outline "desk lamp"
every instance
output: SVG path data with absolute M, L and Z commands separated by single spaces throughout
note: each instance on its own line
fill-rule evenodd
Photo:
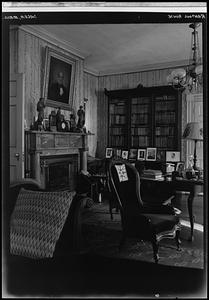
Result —
M 203 141 L 203 128 L 201 128 L 199 123 L 197 122 L 189 122 L 191 123 L 187 123 L 183 134 L 183 138 L 189 140 L 194 140 L 195 145 L 194 146 L 193 167 L 194 170 L 198 170 L 198 168 L 196 164 L 197 160 L 196 149 L 196 145 L 198 141 Z

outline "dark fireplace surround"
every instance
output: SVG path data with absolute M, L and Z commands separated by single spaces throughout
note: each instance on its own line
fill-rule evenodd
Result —
M 51 190 L 66 189 L 75 190 L 76 188 L 77 179 L 78 173 L 78 154 L 71 154 L 69 155 L 61 155 L 57 156 L 55 155 L 49 156 L 45 156 L 41 157 L 40 163 L 41 167 L 41 175 L 42 181 L 47 190 Z
M 29 131 L 31 130 L 25 132 L 25 147 L 26 159 L 25 161 L 26 177 L 34 178 L 41 184 L 42 189 L 53 190 L 65 189 L 72 190 L 76 189 L 78 175 L 81 170 L 87 171 L 88 136 L 88 134 L 80 133 L 54 132 L 36 131 Z

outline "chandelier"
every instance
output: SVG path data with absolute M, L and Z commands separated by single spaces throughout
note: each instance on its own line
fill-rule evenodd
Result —
M 199 27 L 200 23 L 193 23 L 188 26 L 194 31 L 192 31 L 191 46 L 191 52 L 188 66 L 184 69 L 185 68 L 179 68 L 175 69 L 167 76 L 167 80 L 168 84 L 172 85 L 174 89 L 181 90 L 187 89 L 190 93 L 193 89 L 197 91 L 199 85 L 202 85 L 203 79 L 202 70 L 203 72 L 203 66 L 202 66 L 200 53 L 198 35 L 197 27 Z

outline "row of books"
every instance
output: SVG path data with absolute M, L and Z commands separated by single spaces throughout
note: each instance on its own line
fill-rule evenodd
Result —
M 164 111 L 175 110 L 175 102 L 173 101 L 174 102 L 170 102 L 166 101 L 168 102 L 157 102 L 155 106 L 156 111 Z
M 132 108 L 132 113 L 141 113 L 139 112 L 144 113 L 148 113 L 150 109 L 150 106 L 146 104 L 134 104 L 133 106 L 132 104 L 131 110 Z
M 132 104 L 149 104 L 151 100 L 151 98 L 149 97 L 140 97 L 138 98 L 132 98 Z
M 115 114 L 124 114 L 125 112 L 126 105 L 125 107 L 124 103 L 123 105 L 118 105 L 110 104 L 109 111 L 110 109 L 110 113 Z
M 110 128 L 110 135 L 116 135 L 125 134 L 126 132 L 125 128 L 123 127 L 117 127 L 113 128 Z
M 139 147 L 137 146 L 143 147 L 147 147 L 150 143 L 150 137 L 148 136 L 132 136 L 131 139 L 131 145 L 133 145 L 133 147 Z
M 174 126 L 168 126 L 164 127 L 166 126 L 162 127 L 158 126 L 157 128 L 156 126 L 155 133 L 158 137 L 160 135 L 164 135 L 173 136 L 175 131 L 175 130 Z
M 149 135 L 150 129 L 149 127 L 132 127 L 131 130 L 131 134 L 134 135 Z
M 155 143 L 156 147 L 161 148 L 174 148 L 175 145 L 174 144 L 173 136 L 165 136 L 167 137 L 161 136 L 162 137 L 156 136 L 155 141 Z
M 124 125 L 126 122 L 126 116 L 124 115 L 110 115 L 110 123 L 113 124 Z
M 175 112 L 159 112 L 155 114 L 155 122 L 158 123 L 163 123 L 167 124 L 171 123 L 175 123 L 175 118 L 176 116 Z
M 120 136 L 112 135 L 114 136 L 110 136 L 110 143 L 112 146 L 113 147 L 123 147 L 125 142 L 125 136 L 119 135 Z
M 155 100 L 162 101 L 168 101 L 175 100 L 175 96 L 173 95 L 163 95 L 161 96 L 157 96 L 156 95 Z
M 132 123 L 140 123 L 145 124 L 143 123 L 148 123 L 149 118 L 149 114 L 147 113 L 142 113 L 138 114 L 132 114 Z

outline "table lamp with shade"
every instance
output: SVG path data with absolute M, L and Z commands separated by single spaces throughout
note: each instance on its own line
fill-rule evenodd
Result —
M 183 138 L 189 140 L 194 140 L 195 145 L 194 146 L 193 167 L 194 170 L 198 170 L 198 168 L 196 164 L 197 160 L 196 149 L 196 145 L 198 141 L 203 141 L 203 129 L 200 125 L 200 123 L 196 122 L 189 122 L 191 123 L 187 123 L 183 134 Z

